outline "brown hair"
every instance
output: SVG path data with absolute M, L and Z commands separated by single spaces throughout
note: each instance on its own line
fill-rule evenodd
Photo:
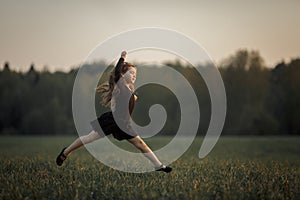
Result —
M 101 100 L 102 105 L 107 106 L 109 102 L 110 102 L 112 97 L 112 93 L 114 89 L 115 84 L 117 83 L 120 78 L 122 74 L 124 74 L 128 71 L 130 67 L 134 67 L 135 66 L 130 63 L 124 62 L 120 70 L 120 73 L 115 74 L 115 67 L 110 73 L 109 80 L 106 82 L 100 85 L 96 88 L 96 92 L 102 94 L 102 102 Z

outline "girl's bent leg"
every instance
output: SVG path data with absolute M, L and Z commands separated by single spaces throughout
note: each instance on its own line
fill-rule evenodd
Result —
M 158 159 L 156 156 L 144 141 L 139 137 L 141 136 L 137 136 L 137 137 L 130 139 L 127 140 L 131 143 L 143 153 L 145 157 L 146 157 L 153 163 L 156 168 L 162 166 L 162 164 Z
M 101 136 L 95 131 L 91 131 L 88 135 L 82 136 L 78 138 L 69 146 L 64 150 L 64 155 L 67 156 L 72 152 L 77 149 L 84 145 L 94 141 L 101 138 Z

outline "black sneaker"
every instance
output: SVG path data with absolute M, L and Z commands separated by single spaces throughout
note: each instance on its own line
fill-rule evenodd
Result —
M 155 171 L 162 171 L 168 173 L 170 173 L 172 170 L 172 168 L 168 166 L 163 165 L 159 166 L 161 167 L 155 168 Z
M 61 166 L 66 159 L 68 157 L 64 154 L 64 150 L 68 147 L 64 147 L 60 153 L 57 157 L 56 160 L 56 164 L 59 166 Z

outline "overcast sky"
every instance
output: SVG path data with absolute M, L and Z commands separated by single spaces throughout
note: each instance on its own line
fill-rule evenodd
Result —
M 0 0 L 0 61 L 1 67 L 6 60 L 12 67 L 18 69 L 28 69 L 32 61 L 38 69 L 46 65 L 50 68 L 65 69 L 81 63 L 93 48 L 108 38 L 124 31 L 144 27 L 160 27 L 174 30 L 184 34 L 193 39 L 204 47 L 210 55 L 217 63 L 241 48 L 246 48 L 250 50 L 259 50 L 267 65 L 271 66 L 283 60 L 288 61 L 292 58 L 300 56 L 300 0 L 253 0 L 249 1 L 235 0 L 219 1 L 215 0 L 205 1 L 166 1 L 162 0 L 152 1 L 133 0 L 127 1 L 100 0 L 96 1 L 56 0 L 49 1 L 41 0 Z

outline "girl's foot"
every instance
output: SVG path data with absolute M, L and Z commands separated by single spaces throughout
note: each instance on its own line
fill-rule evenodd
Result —
M 66 159 L 68 157 L 64 154 L 64 150 L 68 147 L 64 147 L 66 148 L 63 148 L 59 155 L 57 156 L 56 160 L 56 164 L 59 166 L 61 166 Z
M 156 171 L 162 171 L 168 173 L 172 171 L 172 168 L 168 166 L 162 165 L 160 167 L 156 167 L 155 170 Z

